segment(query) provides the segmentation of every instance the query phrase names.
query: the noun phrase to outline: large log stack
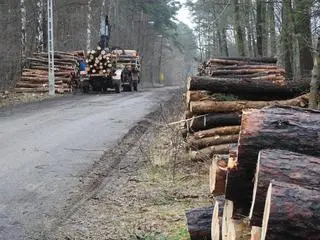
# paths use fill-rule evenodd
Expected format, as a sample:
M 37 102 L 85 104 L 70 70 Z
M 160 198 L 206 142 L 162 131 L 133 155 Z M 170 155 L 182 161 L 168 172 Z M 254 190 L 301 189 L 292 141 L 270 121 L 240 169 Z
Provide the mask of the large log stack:
M 277 79 L 266 78 L 260 79 L 234 77 L 215 77 L 232 65 L 236 69 L 254 69 L 258 66 L 265 69 L 276 69 L 271 66 L 246 59 L 246 63 L 240 63 L 238 59 L 215 59 L 212 65 L 202 65 L 200 76 L 190 78 L 186 95 L 188 110 L 185 115 L 186 120 L 187 138 L 191 152 L 190 156 L 194 160 L 207 160 L 210 164 L 210 193 L 215 197 L 225 197 L 225 202 L 222 216 L 212 215 L 211 239 L 233 240 L 240 239 L 262 240 L 269 239 L 320 239 L 318 235 L 320 228 L 320 210 L 319 205 L 320 187 L 320 112 L 305 109 L 308 105 L 308 94 L 303 94 L 307 87 L 306 82 L 296 83 L 287 82 L 284 78 L 285 74 L 280 70 Z M 241 71 L 248 76 L 249 71 Z M 208 235 L 209 227 L 205 230 Z M 201 239 L 194 236 L 192 239 Z M 267 76 L 270 72 L 264 72 Z
M 254 59 L 238 58 L 233 58 L 227 59 L 210 59 L 207 64 L 199 68 L 199 76 L 192 76 L 188 80 L 186 96 L 187 110 L 185 114 L 187 134 L 187 141 L 191 150 L 190 156 L 192 160 L 207 159 L 210 161 L 214 154 L 228 154 L 230 149 L 238 142 L 239 126 L 240 126 L 242 110 L 249 108 L 262 108 L 267 106 L 280 105 L 306 107 L 308 103 L 308 95 L 303 95 L 304 91 L 308 89 L 309 85 L 307 82 L 290 82 L 285 80 L 285 70 L 275 65 L 277 59 L 269 58 Z
M 45 93 L 49 91 L 48 80 L 48 57 L 47 53 L 34 53 L 32 57 L 27 58 L 26 68 L 22 69 L 22 75 L 20 81 L 16 83 L 15 92 L 22 93 Z M 61 94 L 68 93 L 72 91 L 72 74 L 76 71 L 77 61 L 79 57 L 84 57 L 84 51 L 79 51 L 75 52 L 54 52 L 55 70 L 55 84 L 56 92 Z

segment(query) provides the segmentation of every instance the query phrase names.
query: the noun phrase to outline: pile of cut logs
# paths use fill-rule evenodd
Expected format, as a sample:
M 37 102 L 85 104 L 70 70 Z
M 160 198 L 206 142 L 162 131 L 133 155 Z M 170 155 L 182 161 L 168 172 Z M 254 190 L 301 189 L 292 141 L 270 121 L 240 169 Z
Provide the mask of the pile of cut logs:
M 22 93 L 45 93 L 49 91 L 48 80 L 48 57 L 47 53 L 34 53 L 33 57 L 27 58 L 27 67 L 23 69 L 22 74 L 20 81 L 16 83 L 15 92 Z M 77 51 L 75 52 L 54 52 L 55 70 L 55 85 L 56 93 L 67 93 L 72 91 L 72 82 L 71 84 L 72 74 L 76 71 L 77 61 L 79 57 L 84 57 L 84 51 Z
M 88 52 L 86 61 L 88 65 L 88 73 L 91 74 L 107 74 L 111 73 L 114 67 L 115 67 L 117 56 L 105 50 L 103 50 L 99 45 L 96 49 Z
M 282 68 L 264 62 L 260 62 L 264 60 L 270 62 L 272 59 L 266 59 L 259 60 L 255 59 L 243 61 L 239 59 L 234 58 L 230 60 L 224 59 L 213 59 L 209 61 L 212 70 L 214 64 L 219 64 L 220 69 L 222 63 L 235 69 L 242 68 L 241 71 L 235 70 L 227 70 L 228 73 L 237 72 L 233 77 L 225 78 L 225 70 L 212 71 L 210 76 L 193 76 L 188 79 L 187 91 L 186 96 L 187 110 L 185 114 L 186 123 L 184 124 L 187 141 L 191 150 L 190 154 L 191 160 L 200 160 L 211 159 L 214 154 L 228 154 L 230 149 L 238 142 L 238 135 L 240 128 L 241 117 L 243 109 L 252 108 L 262 108 L 267 106 L 278 105 L 296 106 L 305 107 L 308 103 L 308 95 L 301 95 L 310 87 L 307 81 L 298 82 L 286 81 L 284 76 L 285 72 Z M 252 70 L 257 71 L 262 75 L 270 73 L 270 68 L 274 72 L 278 72 L 279 76 L 270 75 L 266 78 L 250 77 L 246 74 L 242 78 L 240 73 L 246 73 Z
M 195 160 L 210 161 L 209 177 L 210 191 L 215 198 L 215 205 L 207 208 L 193 209 L 187 212 L 188 228 L 192 239 L 213 239 L 222 240 L 249 239 L 254 240 L 277 239 L 319 239 L 320 226 L 319 222 L 320 214 L 320 112 L 304 109 L 308 102 L 308 95 L 296 96 L 302 93 L 307 87 L 305 83 L 293 84 L 284 80 L 279 81 L 265 80 L 245 81 L 241 84 L 242 78 L 234 78 L 229 82 L 215 77 L 205 76 L 198 76 L 189 78 L 188 91 L 186 95 L 189 109 L 187 113 L 187 140 L 192 150 L 191 158 Z M 264 101 L 258 100 L 258 93 L 262 98 L 271 92 L 279 94 L 281 100 L 275 100 L 276 94 Z M 251 100 L 244 100 L 242 89 L 246 92 Z M 225 94 L 232 93 L 226 102 L 221 92 Z M 290 95 L 294 99 L 285 99 Z M 203 90 L 199 88 L 205 86 Z

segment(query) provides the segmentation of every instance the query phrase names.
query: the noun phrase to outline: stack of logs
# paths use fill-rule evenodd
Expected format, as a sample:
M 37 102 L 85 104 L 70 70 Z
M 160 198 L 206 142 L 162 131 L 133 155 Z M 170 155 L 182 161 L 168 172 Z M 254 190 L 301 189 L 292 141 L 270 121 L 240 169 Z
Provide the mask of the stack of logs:
M 214 93 L 218 89 L 224 93 L 239 91 L 236 79 L 232 80 L 233 85 L 223 80 L 223 84 L 214 77 L 197 77 L 189 78 L 189 90 L 198 90 L 187 93 L 187 101 L 189 108 L 188 116 L 192 121 L 187 121 L 188 133 L 187 138 L 191 148 L 195 151 L 190 155 L 195 160 L 210 160 L 210 191 L 215 198 L 215 205 L 209 208 L 193 209 L 186 213 L 191 239 L 211 239 L 224 240 L 249 239 L 254 240 L 277 239 L 319 239 L 320 225 L 320 209 L 318 205 L 320 201 L 320 112 L 300 108 L 307 106 L 308 95 L 294 96 L 307 87 L 302 82 L 299 88 L 297 84 L 265 82 L 270 80 L 245 81 L 249 85 L 247 92 L 250 96 L 258 94 L 262 97 L 274 88 L 272 92 L 283 93 L 279 101 L 267 99 L 269 101 L 243 100 L 241 95 L 238 100 L 218 101 Z M 197 132 L 192 127 L 196 118 L 202 123 L 202 130 Z M 224 151 L 217 151 L 217 145 L 210 146 L 211 142 L 225 145 Z M 212 86 L 204 89 L 192 88 L 199 85 L 206 86 Z M 294 99 L 283 99 L 291 94 Z M 231 145 L 227 146 L 231 141 L 236 144 Z M 266 84 L 270 88 L 262 88 Z M 238 82 L 244 81 L 238 77 Z M 195 85 L 197 81 L 202 84 Z M 209 129 L 203 130 L 207 125 Z
M 184 124 L 187 141 L 191 150 L 190 154 L 191 160 L 202 160 L 211 159 L 214 154 L 229 154 L 229 150 L 238 142 L 238 135 L 240 128 L 242 110 L 248 108 L 262 108 L 267 106 L 278 105 L 296 106 L 305 107 L 308 103 L 308 95 L 299 96 L 310 87 L 308 81 L 296 82 L 286 81 L 284 76 L 285 70 L 277 66 L 263 62 L 264 61 L 270 62 L 272 59 L 256 59 L 243 61 L 234 58 L 230 60 L 224 59 L 213 59 L 209 61 L 211 72 L 211 76 L 193 76 L 188 79 L 188 90 L 186 94 L 187 110 L 185 114 L 186 124 Z M 217 69 L 227 68 L 231 70 L 211 70 L 215 67 Z M 257 78 L 257 74 L 262 76 Z M 252 76 L 247 72 L 251 72 Z
M 87 57 L 86 61 L 88 65 L 88 73 L 91 74 L 107 74 L 111 73 L 116 64 L 116 62 L 117 56 L 105 50 L 98 46 L 96 50 L 92 50 L 87 53 Z
M 49 91 L 48 80 L 48 53 L 34 53 L 33 57 L 27 58 L 27 67 L 23 69 L 22 74 L 20 81 L 16 83 L 15 92 L 22 93 L 45 93 Z M 72 91 L 72 82 L 71 82 L 73 73 L 76 71 L 77 61 L 79 57 L 84 57 L 84 51 L 78 51 L 76 52 L 54 52 L 55 74 L 55 85 L 56 93 L 67 93 Z

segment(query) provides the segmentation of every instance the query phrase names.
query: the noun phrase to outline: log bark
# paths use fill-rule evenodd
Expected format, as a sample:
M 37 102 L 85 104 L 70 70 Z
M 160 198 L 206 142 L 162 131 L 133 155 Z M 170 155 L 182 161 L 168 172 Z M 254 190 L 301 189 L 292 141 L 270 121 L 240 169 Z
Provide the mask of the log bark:
M 187 107 L 191 101 L 199 101 L 207 99 L 210 99 L 211 97 L 211 96 L 210 92 L 206 91 L 187 91 L 186 95 L 186 99 Z
M 229 155 L 215 155 L 210 166 L 209 173 L 209 180 L 210 192 L 215 196 L 220 196 L 225 194 L 225 184 L 227 172 L 227 166 Z
M 194 136 L 195 139 L 201 139 L 215 136 L 219 136 L 232 135 L 239 134 L 240 130 L 240 126 L 228 126 L 226 127 L 222 127 L 214 128 L 197 132 L 195 132 L 193 136 Z
M 238 138 L 238 134 L 233 134 L 235 135 L 230 135 L 220 136 L 218 135 L 211 137 L 199 139 L 196 139 L 192 136 L 189 137 L 188 142 L 189 145 L 192 150 L 197 150 L 212 146 L 216 146 L 217 145 L 233 143 L 237 142 Z
M 229 112 L 237 112 L 245 109 L 252 108 L 259 109 L 264 107 L 277 105 L 292 106 L 304 107 L 308 106 L 309 94 L 305 94 L 296 98 L 288 100 L 274 101 L 226 101 L 222 102 L 216 101 L 210 101 L 208 100 L 204 101 L 190 102 L 190 109 L 193 114 L 199 114 Z
M 267 64 L 265 63 L 271 64 L 275 64 L 277 63 L 277 59 L 275 58 L 270 58 L 266 57 L 260 58 L 254 58 L 236 57 L 231 57 L 226 58 L 222 58 L 216 59 L 214 58 L 209 60 L 207 64 L 213 64 L 232 65 L 245 65 L 249 64 L 252 65 L 257 64 L 255 65 L 263 64 Z
M 296 96 L 300 94 L 309 89 L 309 84 L 307 81 L 295 82 L 274 81 L 266 80 L 259 80 L 249 79 L 241 78 L 243 79 L 235 78 L 217 78 L 209 77 L 195 76 L 189 78 L 187 87 L 189 91 L 204 90 L 212 92 L 229 93 L 239 93 L 244 94 L 246 93 L 250 94 L 254 93 L 265 94 L 274 94 L 292 96 Z
M 262 233 L 261 240 L 275 240 L 282 239 L 299 240 L 303 239 L 314 240 L 319 240 L 320 224 L 320 213 L 319 208 L 320 196 L 320 192 L 316 190 L 312 190 L 304 188 L 298 185 L 275 181 L 272 181 L 269 186 L 267 195 L 263 220 Z
M 270 107 L 266 109 L 245 111 L 243 113 L 241 128 L 238 144 L 237 162 L 234 168 L 229 169 L 226 190 L 226 198 L 233 201 L 235 206 L 235 213 L 244 216 L 248 216 L 251 205 L 253 186 L 253 181 L 259 152 L 261 149 L 274 148 L 279 148 L 285 150 L 292 151 L 313 156 L 320 156 L 320 112 L 305 109 L 286 107 Z
M 233 75 L 252 74 L 256 73 L 273 74 L 285 74 L 285 69 L 280 69 L 281 68 L 277 69 L 247 69 L 229 70 L 217 70 L 211 71 L 211 76 L 216 76 Z
M 193 118 L 190 122 L 190 130 L 196 132 L 202 130 L 212 129 L 213 128 L 227 126 L 236 126 L 240 125 L 241 121 L 241 114 L 234 112 L 232 113 L 218 113 L 220 114 L 214 113 L 210 114 L 206 114 L 203 116 Z
M 304 155 L 298 153 L 281 150 L 262 150 L 259 154 L 255 177 L 251 209 L 249 216 L 251 225 L 261 227 L 266 196 L 268 187 L 271 180 L 275 180 L 299 185 L 299 186 L 319 191 L 320 189 L 320 158 Z
M 189 154 L 190 160 L 195 161 L 211 161 L 212 158 L 214 154 L 229 154 L 229 150 L 236 146 L 236 143 L 232 143 L 234 144 L 225 144 L 221 145 L 213 146 L 199 150 L 200 151 L 191 151 Z

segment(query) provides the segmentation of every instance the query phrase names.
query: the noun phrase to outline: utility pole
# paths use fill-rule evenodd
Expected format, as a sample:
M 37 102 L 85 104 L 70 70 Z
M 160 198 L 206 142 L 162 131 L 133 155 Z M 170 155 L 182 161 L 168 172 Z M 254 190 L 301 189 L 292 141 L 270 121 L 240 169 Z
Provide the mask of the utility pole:
M 49 95 L 55 95 L 55 82 L 54 63 L 54 45 L 53 26 L 53 0 L 47 0 L 47 4 L 48 24 L 48 71 L 48 78 L 49 84 L 48 82 L 49 88 Z

